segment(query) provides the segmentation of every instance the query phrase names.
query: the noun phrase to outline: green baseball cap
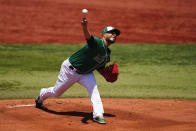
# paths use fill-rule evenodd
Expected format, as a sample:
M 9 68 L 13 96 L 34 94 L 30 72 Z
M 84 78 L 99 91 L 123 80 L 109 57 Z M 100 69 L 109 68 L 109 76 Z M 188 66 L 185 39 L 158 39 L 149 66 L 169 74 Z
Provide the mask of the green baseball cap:
M 102 37 L 103 35 L 103 34 L 111 32 L 115 32 L 117 36 L 120 35 L 120 30 L 117 29 L 111 26 L 107 26 L 109 27 L 104 28 L 102 32 Z

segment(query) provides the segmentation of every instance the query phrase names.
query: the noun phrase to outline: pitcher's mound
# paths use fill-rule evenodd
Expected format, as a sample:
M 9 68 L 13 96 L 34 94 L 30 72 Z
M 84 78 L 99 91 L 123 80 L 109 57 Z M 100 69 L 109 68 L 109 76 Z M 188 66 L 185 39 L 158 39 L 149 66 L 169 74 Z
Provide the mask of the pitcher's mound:
M 111 131 L 109 130 L 116 131 L 122 130 L 133 131 L 145 131 L 143 130 L 157 131 L 161 130 L 168 131 L 182 131 L 187 130 L 192 131 L 196 130 L 196 101 L 166 100 L 146 100 L 124 99 L 103 99 L 103 103 L 105 111 L 104 115 L 107 122 L 107 125 L 101 125 L 92 121 L 92 108 L 89 99 L 85 98 L 78 99 L 49 99 L 44 102 L 45 109 L 38 109 L 34 107 L 34 100 L 4 100 L 0 101 L 0 131 L 53 131 L 57 130 L 59 131 L 64 130 L 79 131 L 77 130 L 86 131 Z

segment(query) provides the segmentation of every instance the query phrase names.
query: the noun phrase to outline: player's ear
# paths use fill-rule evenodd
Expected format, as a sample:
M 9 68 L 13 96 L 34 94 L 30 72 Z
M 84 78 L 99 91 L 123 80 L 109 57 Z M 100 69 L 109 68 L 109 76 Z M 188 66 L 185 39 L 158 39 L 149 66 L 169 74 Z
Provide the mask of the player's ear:
M 106 35 L 108 34 L 104 33 L 103 36 L 103 38 L 106 38 Z

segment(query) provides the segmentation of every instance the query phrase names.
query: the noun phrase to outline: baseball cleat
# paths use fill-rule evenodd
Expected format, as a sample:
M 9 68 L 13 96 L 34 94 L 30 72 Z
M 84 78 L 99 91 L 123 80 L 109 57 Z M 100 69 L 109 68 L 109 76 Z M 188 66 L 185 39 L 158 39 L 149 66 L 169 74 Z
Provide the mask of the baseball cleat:
M 98 116 L 98 117 L 93 118 L 93 121 L 98 123 L 101 124 L 106 124 L 106 120 L 102 117 Z
M 42 108 L 43 104 L 42 102 L 39 102 L 40 98 L 40 96 L 38 96 L 35 101 L 36 105 L 36 108 Z

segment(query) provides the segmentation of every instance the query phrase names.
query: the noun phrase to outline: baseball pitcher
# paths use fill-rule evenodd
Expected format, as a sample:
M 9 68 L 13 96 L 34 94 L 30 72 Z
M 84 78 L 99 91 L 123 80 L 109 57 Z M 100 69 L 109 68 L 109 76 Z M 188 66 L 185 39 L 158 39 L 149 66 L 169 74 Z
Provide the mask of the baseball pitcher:
M 86 18 L 82 18 L 81 23 L 85 39 L 86 39 L 87 43 L 84 47 L 76 52 L 62 63 L 60 71 L 58 78 L 54 87 L 45 88 L 41 89 L 39 96 L 37 97 L 35 101 L 36 105 L 36 108 L 42 108 L 44 100 L 45 100 L 49 97 L 58 97 L 63 93 L 76 82 L 83 86 L 87 89 L 92 104 L 93 110 L 93 120 L 101 124 L 105 124 L 106 122 L 103 115 L 104 111 L 102 103 L 96 82 L 93 72 L 95 70 L 97 70 L 108 82 L 112 82 L 116 81 L 119 73 L 118 71 L 118 67 L 117 63 L 115 63 L 109 66 L 106 66 L 106 63 L 110 61 L 110 55 L 111 51 L 108 47 L 114 43 L 115 43 L 116 39 L 120 34 L 119 30 L 113 27 L 109 26 L 103 29 L 102 34 L 102 38 L 100 39 L 96 37 L 92 36 L 88 29 L 88 23 Z

